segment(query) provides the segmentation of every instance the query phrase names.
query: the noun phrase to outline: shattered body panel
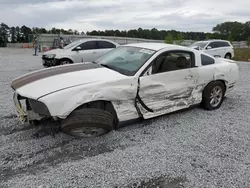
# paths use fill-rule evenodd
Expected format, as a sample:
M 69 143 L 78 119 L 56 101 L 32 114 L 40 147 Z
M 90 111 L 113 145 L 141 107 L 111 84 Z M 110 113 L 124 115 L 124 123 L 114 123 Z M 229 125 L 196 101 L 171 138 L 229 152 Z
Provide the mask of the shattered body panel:
M 67 117 L 72 111 L 83 104 L 95 101 L 100 101 L 102 100 L 107 101 L 111 101 L 117 113 L 118 119 L 121 121 L 126 121 L 132 118 L 138 118 L 138 114 L 134 105 L 134 100 L 136 96 L 137 84 L 137 79 L 126 78 L 128 79 L 123 79 L 113 82 L 99 83 L 91 84 L 91 88 L 89 85 L 83 85 L 70 88 L 66 90 L 62 90 L 61 92 L 56 92 L 41 98 L 40 101 L 44 102 L 48 107 L 49 105 L 50 112 L 52 116 L 56 116 L 63 119 Z M 71 96 L 70 98 L 67 96 Z
M 201 103 L 202 99 L 203 90 L 209 83 L 213 81 L 220 80 L 224 82 L 226 87 L 226 94 L 232 90 L 238 76 L 238 68 L 236 64 L 229 60 L 230 64 L 229 65 L 228 60 L 218 58 L 215 60 L 215 64 L 211 66 L 202 66 L 200 59 L 196 59 L 196 67 L 189 69 L 180 70 L 172 71 L 165 73 L 161 73 L 153 75 L 148 73 L 148 70 L 144 75 L 140 77 L 140 85 L 139 94 L 145 104 L 152 111 L 146 110 L 143 106 L 139 104 L 140 111 L 141 111 L 145 119 L 154 117 L 190 107 L 190 106 Z
M 149 112 L 142 108 L 140 108 L 143 112 L 144 118 L 149 118 L 153 117 L 188 107 L 196 102 L 200 102 L 201 98 L 201 94 L 198 94 L 197 84 L 197 74 L 194 72 L 192 72 L 185 70 L 181 71 L 177 71 L 169 72 L 167 75 L 163 73 L 144 77 L 141 77 L 140 82 L 140 87 L 139 94 L 143 101 L 147 106 L 153 110 L 153 112 Z M 191 75 L 191 73 L 193 77 L 187 77 Z

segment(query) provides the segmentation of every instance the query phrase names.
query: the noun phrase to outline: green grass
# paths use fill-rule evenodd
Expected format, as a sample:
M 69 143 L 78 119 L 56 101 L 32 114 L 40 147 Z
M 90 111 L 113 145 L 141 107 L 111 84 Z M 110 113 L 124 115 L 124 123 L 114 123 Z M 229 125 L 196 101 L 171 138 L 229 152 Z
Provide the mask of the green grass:
M 250 48 L 236 48 L 235 51 L 235 57 L 233 59 L 237 61 L 249 61 L 250 63 Z

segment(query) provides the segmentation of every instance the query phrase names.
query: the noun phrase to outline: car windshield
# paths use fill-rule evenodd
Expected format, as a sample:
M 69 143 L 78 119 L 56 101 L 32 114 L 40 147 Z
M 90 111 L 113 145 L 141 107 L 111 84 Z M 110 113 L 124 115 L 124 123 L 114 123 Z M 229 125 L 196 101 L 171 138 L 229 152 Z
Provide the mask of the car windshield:
M 156 51 L 143 48 L 127 46 L 122 46 L 110 51 L 102 56 L 94 62 L 113 70 L 114 70 L 122 74 L 129 76 L 133 76 Z
M 207 42 L 196 42 L 191 45 L 192 46 L 197 46 L 203 48 L 209 43 Z
M 69 49 L 77 45 L 81 44 L 81 42 L 82 41 L 79 40 L 75 41 L 71 43 L 64 47 L 64 49 Z

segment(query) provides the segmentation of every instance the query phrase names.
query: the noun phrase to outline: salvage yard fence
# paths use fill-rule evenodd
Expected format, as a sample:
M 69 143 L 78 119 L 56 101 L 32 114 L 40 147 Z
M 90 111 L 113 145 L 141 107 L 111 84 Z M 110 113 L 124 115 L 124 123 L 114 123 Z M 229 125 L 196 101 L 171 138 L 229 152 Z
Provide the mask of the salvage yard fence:
M 59 35 L 61 36 L 54 34 L 40 34 L 38 38 L 40 46 L 40 51 L 44 51 L 49 48 L 49 49 L 53 47 L 54 41 L 60 37 L 65 38 L 70 38 L 72 42 L 73 41 L 86 38 L 95 38 L 106 39 L 111 40 L 118 43 L 122 45 L 124 44 L 137 43 L 143 42 L 147 43 L 154 42 L 160 43 L 164 43 L 164 40 L 155 40 L 149 39 L 135 38 L 125 37 L 105 36 L 101 36 L 81 35 Z M 7 47 L 12 48 L 31 48 L 33 47 L 32 42 L 31 40 L 30 43 L 9 43 L 8 42 Z M 247 41 L 233 41 L 232 44 L 235 48 L 247 48 L 250 46 L 247 46 Z M 181 45 L 186 46 L 188 46 L 195 42 L 195 40 L 184 40 Z M 174 43 L 176 43 L 175 40 Z

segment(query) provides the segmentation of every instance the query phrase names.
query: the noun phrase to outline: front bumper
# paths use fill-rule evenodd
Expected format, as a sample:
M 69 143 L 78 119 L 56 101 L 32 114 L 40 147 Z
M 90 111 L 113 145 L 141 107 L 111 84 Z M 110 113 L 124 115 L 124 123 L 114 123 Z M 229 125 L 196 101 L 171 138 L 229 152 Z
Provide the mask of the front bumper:
M 35 120 L 39 121 L 48 118 L 50 118 L 50 114 L 48 109 L 46 105 L 39 101 L 27 98 L 20 96 L 16 91 L 13 96 L 13 100 L 16 108 L 18 118 L 21 123 L 34 121 Z M 20 102 L 22 101 L 23 103 Z
M 44 67 L 49 67 L 58 65 L 57 64 L 57 62 L 58 60 L 54 58 L 47 58 L 46 56 L 42 56 L 42 63 Z
M 48 59 L 50 60 L 46 59 L 43 59 L 42 62 L 43 66 L 46 67 L 56 66 L 56 60 L 54 59 Z
M 13 100 L 16 108 L 17 114 L 18 117 L 20 122 L 22 123 L 27 122 L 28 118 L 27 117 L 27 113 L 23 108 L 21 104 L 17 93 L 15 92 L 13 96 Z

